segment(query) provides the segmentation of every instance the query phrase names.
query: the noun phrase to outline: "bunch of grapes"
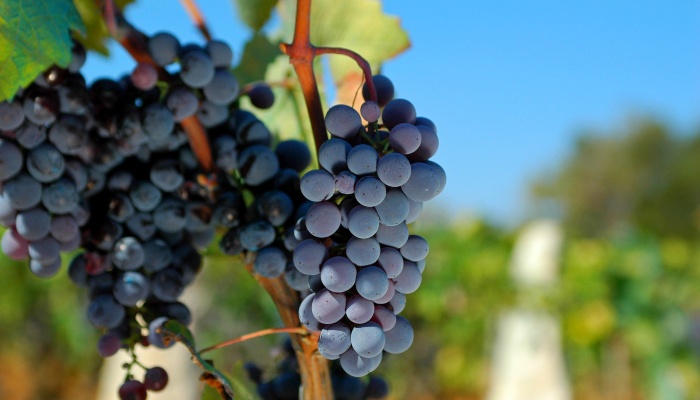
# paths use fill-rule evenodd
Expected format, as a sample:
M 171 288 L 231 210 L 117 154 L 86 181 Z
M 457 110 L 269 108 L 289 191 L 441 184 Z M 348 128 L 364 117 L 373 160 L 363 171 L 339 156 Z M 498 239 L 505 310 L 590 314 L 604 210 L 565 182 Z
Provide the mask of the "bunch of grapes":
M 322 169 L 309 171 L 301 178 L 301 191 L 307 199 L 314 202 L 303 219 L 297 225 L 297 234 L 303 239 L 294 250 L 293 261 L 298 271 L 308 276 L 312 293 L 303 300 L 299 312 L 301 322 L 311 331 L 320 331 L 318 350 L 327 360 L 339 359 L 343 369 L 352 376 L 363 376 L 377 368 L 384 353 L 402 353 L 412 344 L 413 331 L 409 322 L 398 314 L 404 309 L 407 294 L 413 293 L 420 285 L 429 247 L 427 241 L 418 235 L 411 235 L 407 225 L 416 220 L 422 209 L 422 204 L 438 195 L 444 188 L 446 178 L 443 168 L 428 159 L 437 152 L 438 142 L 436 126 L 428 118 L 416 117 L 415 107 L 405 99 L 393 99 L 393 84 L 383 75 L 373 77 L 378 89 L 378 102 L 366 101 L 361 105 L 361 114 L 345 104 L 331 107 L 325 117 L 326 126 L 332 137 L 319 149 L 319 162 Z M 362 117 L 369 123 L 363 126 Z M 365 86 L 365 98 L 369 97 Z

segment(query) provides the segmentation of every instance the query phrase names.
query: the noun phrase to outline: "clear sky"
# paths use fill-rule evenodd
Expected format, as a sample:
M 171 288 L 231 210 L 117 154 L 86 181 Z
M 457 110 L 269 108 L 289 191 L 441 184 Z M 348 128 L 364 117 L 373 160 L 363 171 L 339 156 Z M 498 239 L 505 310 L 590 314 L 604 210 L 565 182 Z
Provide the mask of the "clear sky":
M 436 202 L 454 209 L 477 213 L 502 222 L 512 222 L 524 217 L 528 182 L 535 176 L 555 166 L 569 151 L 577 134 L 587 128 L 607 129 L 621 126 L 633 115 L 655 115 L 682 132 L 700 126 L 700 2 L 693 0 L 492 1 L 484 2 L 456 0 L 443 1 L 387 0 L 383 6 L 388 13 L 399 16 L 412 41 L 412 48 L 387 64 L 382 72 L 393 80 L 398 96 L 411 100 L 421 115 L 429 117 L 437 123 L 442 146 L 434 159 L 448 172 L 448 186 Z M 183 42 L 201 41 L 178 1 L 141 1 L 127 10 L 127 18 L 147 33 L 166 30 L 176 32 Z M 199 0 L 214 35 L 231 43 L 239 55 L 250 32 L 235 19 L 235 10 L 230 0 Z M 116 46 L 112 46 L 115 60 L 109 64 L 95 56 L 89 60 L 84 72 L 89 80 L 105 74 L 113 76 L 131 69 L 134 63 Z

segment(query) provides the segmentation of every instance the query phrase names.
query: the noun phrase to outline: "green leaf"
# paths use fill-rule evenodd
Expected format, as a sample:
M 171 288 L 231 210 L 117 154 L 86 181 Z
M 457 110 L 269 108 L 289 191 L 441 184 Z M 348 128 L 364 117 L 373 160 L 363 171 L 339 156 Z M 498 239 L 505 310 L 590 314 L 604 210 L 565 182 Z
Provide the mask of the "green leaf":
M 245 45 L 242 58 L 238 66 L 234 69 L 234 73 L 241 82 L 247 83 L 264 80 L 266 71 L 271 64 L 282 54 L 278 46 L 270 41 L 267 37 L 260 33 L 256 33 Z
M 225 375 L 215 368 L 209 360 L 205 360 L 197 351 L 195 345 L 194 338 L 192 334 L 186 326 L 179 322 L 174 320 L 169 320 L 164 323 L 160 329 L 160 333 L 163 338 L 163 342 L 167 345 L 173 340 L 177 341 L 185 345 L 192 355 L 192 361 L 204 370 L 202 378 L 207 384 L 218 389 L 223 397 L 228 396 L 233 400 L 233 391 L 232 386 Z
M 249 27 L 255 31 L 259 31 L 269 19 L 272 11 L 277 3 L 277 0 L 235 0 L 235 4 L 238 10 L 238 13 L 240 17 Z
M 86 33 L 79 38 L 81 42 L 87 49 L 94 50 L 104 55 L 108 55 L 107 41 L 111 38 L 107 29 L 100 9 L 97 2 L 93 0 L 74 0 L 76 7 L 86 27 Z M 134 2 L 134 0 L 115 0 L 116 7 L 122 10 L 128 5 Z
M 68 0 L 5 0 L 0 3 L 0 100 L 11 99 L 20 87 L 26 87 L 43 71 L 54 64 L 65 67 L 70 63 L 72 43 L 70 29 L 85 33 L 85 27 L 72 1 Z

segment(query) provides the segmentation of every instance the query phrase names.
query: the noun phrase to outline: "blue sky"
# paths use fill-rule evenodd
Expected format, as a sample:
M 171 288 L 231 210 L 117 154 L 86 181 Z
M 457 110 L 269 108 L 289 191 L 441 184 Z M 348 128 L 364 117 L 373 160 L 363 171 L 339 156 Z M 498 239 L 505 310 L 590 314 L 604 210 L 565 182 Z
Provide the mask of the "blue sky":
M 393 80 L 398 96 L 411 100 L 420 114 L 429 117 L 438 124 L 441 147 L 435 159 L 448 172 L 448 183 L 444 192 L 435 202 L 455 210 L 477 213 L 501 222 L 512 223 L 526 216 L 527 185 L 533 177 L 553 168 L 566 156 L 577 134 L 588 128 L 609 129 L 622 126 L 633 116 L 654 115 L 682 132 L 700 126 L 700 2 L 693 0 L 649 1 L 450 1 L 386 0 L 383 7 L 388 13 L 399 16 L 412 41 L 411 49 L 385 65 L 383 73 Z M 147 33 L 163 30 L 176 31 L 183 42 L 202 41 L 177 1 L 172 1 L 172 7 L 164 7 L 163 2 L 141 0 L 127 11 L 128 19 Z M 215 36 L 230 42 L 239 54 L 250 32 L 235 20 L 235 10 L 230 0 L 199 0 Z M 104 74 L 115 76 L 132 68 L 134 63 L 116 46 L 112 46 L 114 60 L 109 64 L 96 56 L 89 60 L 84 72 L 89 80 Z

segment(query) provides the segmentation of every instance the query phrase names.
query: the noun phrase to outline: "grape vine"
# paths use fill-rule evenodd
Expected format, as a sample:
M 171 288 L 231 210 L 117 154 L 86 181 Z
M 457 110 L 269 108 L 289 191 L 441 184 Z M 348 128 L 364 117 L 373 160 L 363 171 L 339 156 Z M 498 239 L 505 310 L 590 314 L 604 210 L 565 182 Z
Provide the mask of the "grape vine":
M 7 228 L 1 240 L 2 252 L 16 260 L 29 259 L 29 269 L 40 278 L 52 277 L 61 270 L 61 253 L 79 250 L 67 267 L 70 279 L 88 292 L 87 318 L 102 334 L 96 346 L 101 357 L 110 357 L 123 348 L 132 356 L 118 392 L 121 399 L 146 399 L 147 393 L 164 389 L 168 382 L 167 367 L 142 365 L 133 350 L 138 346 L 169 347 L 180 341 L 192 352 L 194 361 L 204 369 L 202 380 L 218 390 L 224 400 L 234 398 L 232 385 L 200 354 L 265 334 L 289 333 L 288 356 L 279 376 L 265 382 L 254 363 L 247 368 L 263 399 L 383 398 L 388 390 L 382 379 L 359 380 L 377 368 L 383 355 L 405 352 L 414 340 L 410 322 L 401 316 L 408 295 L 419 287 L 430 246 L 421 236 L 409 234 L 408 225 L 419 217 L 423 203 L 439 195 L 446 183 L 445 170 L 430 160 L 438 148 L 437 128 L 431 120 L 418 116 L 412 102 L 394 97 L 394 86 L 387 77 L 372 74 L 370 63 L 352 50 L 311 44 L 311 0 L 298 0 L 293 41 L 279 45 L 297 74 L 307 108 L 320 169 L 309 169 L 313 157 L 304 141 L 276 139 L 264 122 L 240 106 L 243 98 L 262 110 L 274 105 L 274 94 L 269 85 L 259 82 L 242 85 L 232 71 L 233 53 L 227 43 L 212 38 L 194 1 L 183 1 L 206 43 L 182 45 L 176 36 L 166 31 L 147 36 L 129 23 L 111 0 L 106 0 L 101 9 L 109 33 L 135 58 L 135 69 L 119 79 L 103 78 L 88 84 L 80 72 L 87 54 L 80 42 L 73 42 L 70 64 L 51 66 L 11 99 L 0 102 L 0 224 Z M 286 327 L 266 330 L 199 350 L 187 328 L 193 317 L 178 297 L 202 270 L 201 251 L 216 240 L 225 255 L 242 257 L 251 273 L 271 296 Z M 333 106 L 324 114 L 313 64 L 315 58 L 326 53 L 355 60 L 364 77 L 360 113 L 346 103 Z

